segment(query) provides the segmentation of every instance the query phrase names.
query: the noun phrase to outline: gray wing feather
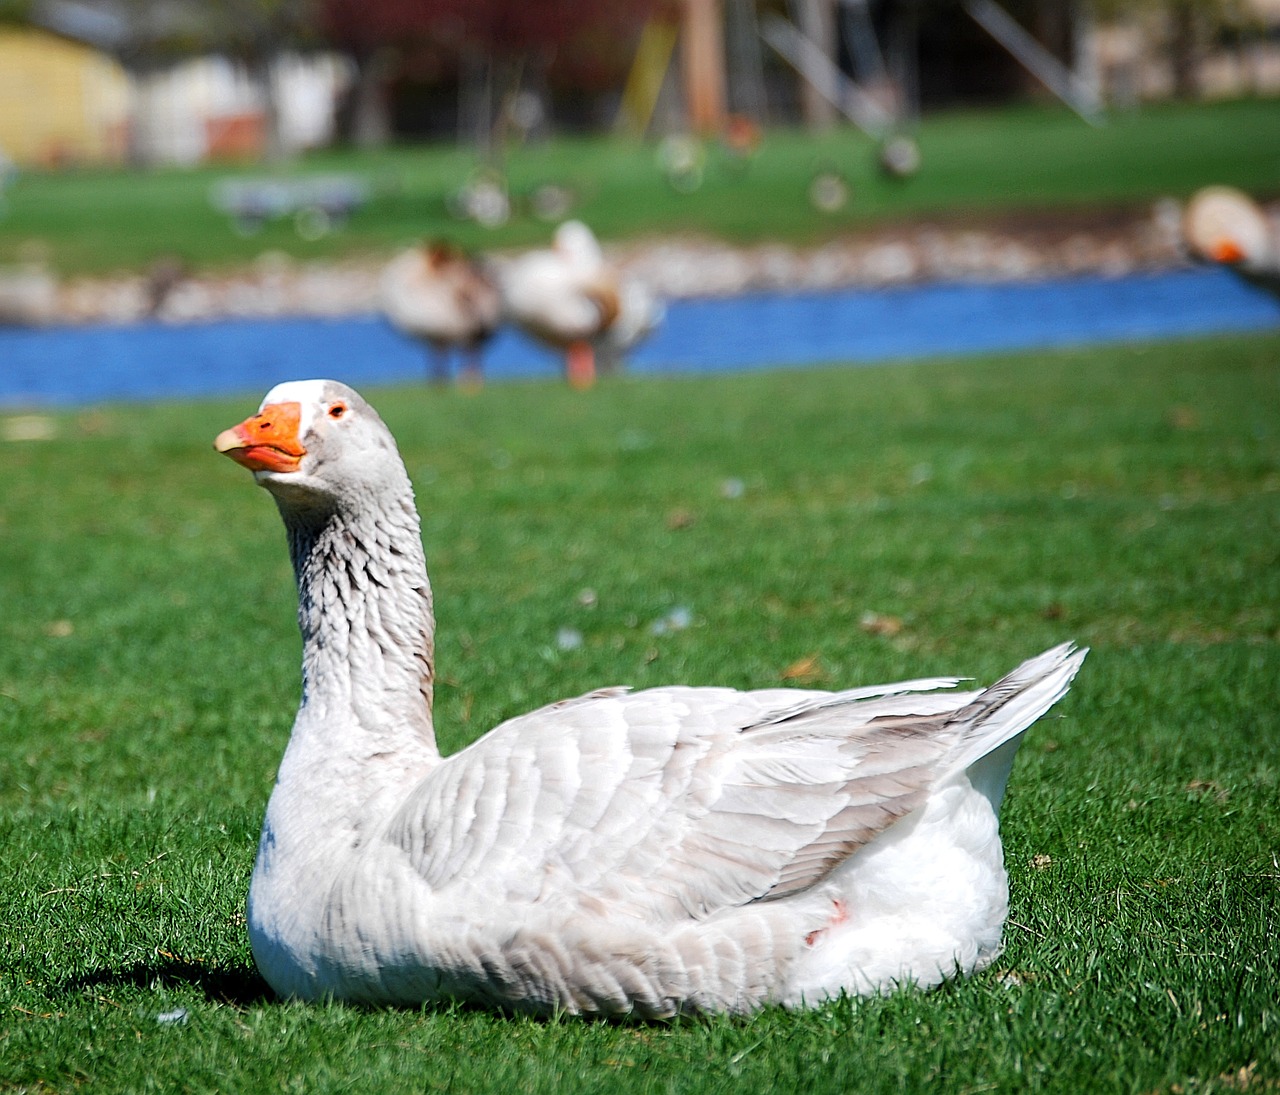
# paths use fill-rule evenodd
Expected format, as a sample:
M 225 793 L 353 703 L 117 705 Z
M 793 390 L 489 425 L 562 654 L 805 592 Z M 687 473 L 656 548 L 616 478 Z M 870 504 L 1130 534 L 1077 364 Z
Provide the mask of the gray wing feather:
M 742 693 L 719 689 L 661 689 L 629 695 L 616 689 L 557 704 L 507 722 L 441 765 L 409 798 L 386 833 L 434 890 L 460 884 L 492 889 L 496 899 L 537 896 L 548 877 L 586 900 L 623 903 L 658 921 L 707 916 L 721 908 L 789 895 L 816 884 L 866 841 L 921 803 L 953 741 L 944 731 L 947 717 L 972 698 L 969 694 L 914 695 L 911 689 L 953 685 L 947 679 L 916 682 L 849 693 Z

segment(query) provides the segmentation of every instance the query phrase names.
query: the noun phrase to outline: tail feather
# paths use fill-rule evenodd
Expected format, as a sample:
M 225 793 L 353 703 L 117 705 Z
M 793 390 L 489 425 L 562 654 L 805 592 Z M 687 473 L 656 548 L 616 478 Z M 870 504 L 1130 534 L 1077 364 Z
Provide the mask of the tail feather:
M 986 796 L 998 814 L 1005 786 L 1022 734 L 1067 692 L 1088 651 L 1068 642 L 1055 647 L 1019 666 L 980 694 L 953 717 L 953 723 L 968 723 L 950 774 L 966 769 L 971 783 Z

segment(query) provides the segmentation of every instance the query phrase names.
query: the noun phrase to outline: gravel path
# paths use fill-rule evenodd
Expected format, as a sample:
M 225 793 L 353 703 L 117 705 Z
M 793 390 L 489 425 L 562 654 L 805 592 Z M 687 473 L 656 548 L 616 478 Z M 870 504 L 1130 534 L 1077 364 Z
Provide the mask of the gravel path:
M 1110 275 L 1173 269 L 1187 264 L 1179 245 L 1180 204 L 1168 198 L 1144 210 L 1022 213 L 980 223 L 916 222 L 846 235 L 811 249 L 771 243 L 739 248 L 709 239 L 675 237 L 606 245 L 606 252 L 627 274 L 646 281 L 667 299 L 734 296 L 743 292 L 897 286 L 936 281 L 1024 281 L 1086 273 Z M 303 263 L 273 251 L 234 272 L 188 274 L 160 263 L 149 272 L 115 277 L 69 279 L 61 284 L 39 273 L 17 271 L 0 278 L 0 323 L 5 319 L 7 286 L 9 320 L 64 324 L 128 323 L 151 317 L 176 324 L 230 317 L 340 316 L 376 312 L 380 260 Z

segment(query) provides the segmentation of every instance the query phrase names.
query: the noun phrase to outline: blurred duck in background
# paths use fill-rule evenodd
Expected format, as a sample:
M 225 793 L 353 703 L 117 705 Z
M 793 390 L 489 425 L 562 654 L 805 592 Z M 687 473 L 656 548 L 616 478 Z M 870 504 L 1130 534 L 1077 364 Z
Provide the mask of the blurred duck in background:
M 463 355 L 458 384 L 471 390 L 481 386 L 483 379 L 481 352 L 502 321 L 502 301 L 498 285 L 486 266 L 447 241 L 433 241 L 401 253 L 386 266 L 381 279 L 382 308 L 391 324 L 404 335 L 427 345 L 430 357 L 429 374 L 433 383 L 442 384 L 449 382 L 451 352 L 457 350 Z
M 1280 299 L 1280 243 L 1275 226 L 1261 207 L 1242 191 L 1227 186 L 1211 186 L 1196 192 L 1183 215 L 1183 236 L 1186 247 L 1194 259 L 1226 266 L 1243 279 Z
M 650 333 L 663 319 L 663 307 L 644 284 L 625 279 L 606 260 L 597 239 L 586 225 L 573 219 L 558 226 L 550 249 L 531 251 L 506 263 L 500 275 L 506 316 L 529 335 L 565 353 L 567 378 L 572 387 L 585 388 L 594 382 L 597 372 L 597 357 L 603 371 L 616 366 L 624 353 Z

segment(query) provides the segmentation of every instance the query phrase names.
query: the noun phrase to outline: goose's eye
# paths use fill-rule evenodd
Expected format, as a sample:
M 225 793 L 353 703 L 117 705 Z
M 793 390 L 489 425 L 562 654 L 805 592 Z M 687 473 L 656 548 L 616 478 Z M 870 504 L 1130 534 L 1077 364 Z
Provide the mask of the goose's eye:
M 347 408 L 345 404 L 340 402 L 332 405 L 328 411 L 329 416 L 334 419 L 340 419 L 345 415 Z

